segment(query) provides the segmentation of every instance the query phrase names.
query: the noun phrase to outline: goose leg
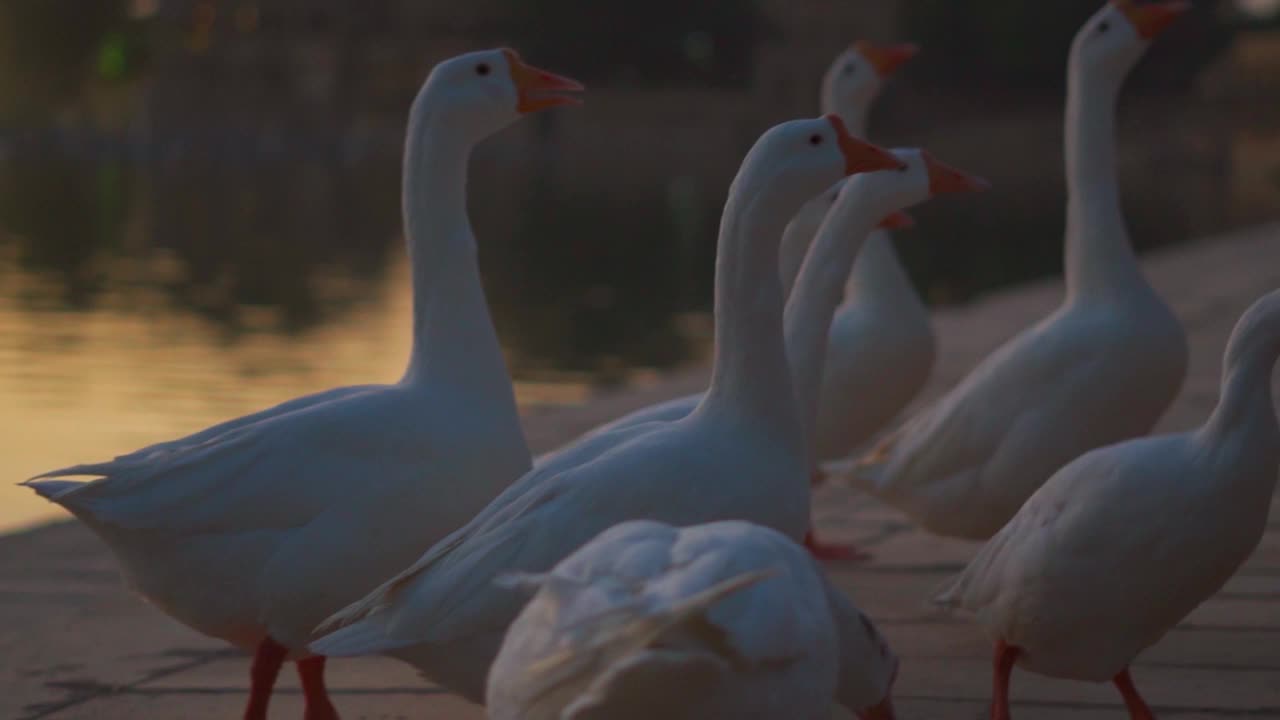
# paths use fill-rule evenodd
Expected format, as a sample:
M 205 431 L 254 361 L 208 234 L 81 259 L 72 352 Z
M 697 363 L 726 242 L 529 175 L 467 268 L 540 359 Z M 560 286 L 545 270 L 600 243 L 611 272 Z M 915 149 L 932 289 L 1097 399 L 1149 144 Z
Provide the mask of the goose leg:
M 267 636 L 260 643 L 256 649 L 251 668 L 251 687 L 250 696 L 243 716 L 244 720 L 267 720 L 267 710 L 273 688 L 280 669 L 287 655 L 287 649 Z
M 297 661 L 296 665 L 305 700 L 304 720 L 339 720 L 339 716 L 328 696 L 324 681 L 324 669 L 326 658 L 322 656 L 313 656 Z
M 1113 682 L 1120 692 L 1129 712 L 1131 720 L 1156 720 L 1152 712 L 1138 692 L 1133 682 L 1128 667 L 1114 677 Z
M 871 556 L 852 545 L 840 545 L 826 544 L 817 540 L 812 527 L 805 536 L 803 545 L 813 557 L 821 561 L 857 561 L 868 560 Z M 815 487 L 825 482 L 825 475 L 820 469 L 816 468 L 811 471 L 811 487 Z
M 806 534 L 804 540 L 804 546 L 813 557 L 821 561 L 859 561 L 868 559 L 872 556 L 852 545 L 825 544 L 816 539 L 814 532 L 811 528 Z
M 992 720 L 1010 720 L 1009 696 L 1010 678 L 1016 660 L 1020 652 L 1019 648 L 1007 644 L 1002 640 L 996 643 L 993 675 L 994 679 L 991 715 Z

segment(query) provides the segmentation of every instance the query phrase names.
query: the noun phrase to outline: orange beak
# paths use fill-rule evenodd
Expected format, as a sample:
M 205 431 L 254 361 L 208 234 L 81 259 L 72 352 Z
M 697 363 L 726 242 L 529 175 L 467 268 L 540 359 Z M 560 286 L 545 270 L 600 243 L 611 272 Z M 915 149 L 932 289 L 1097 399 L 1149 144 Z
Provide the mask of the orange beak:
M 900 230 L 912 228 L 916 224 L 914 219 L 908 214 L 901 211 L 897 211 L 887 216 L 879 223 L 878 227 L 882 229 L 891 230 Z
M 966 173 L 939 161 L 927 152 L 922 153 L 928 173 L 930 194 L 935 195 L 962 192 L 981 192 L 990 189 L 990 183 L 981 177 Z
M 837 114 L 827 114 L 825 117 L 835 129 L 840 149 L 845 159 L 845 175 L 851 175 L 856 173 L 903 168 L 905 164 L 887 150 L 852 136 L 843 122 Z
M 579 92 L 585 89 L 583 85 L 575 80 L 548 72 L 529 65 L 523 62 L 515 51 L 508 49 L 503 51 L 508 62 L 511 79 L 517 91 L 517 111 L 522 114 L 534 112 L 556 106 L 581 104 L 581 98 L 557 94 L 561 92 Z
M 887 45 L 880 45 L 864 41 L 860 41 L 854 44 L 854 49 L 870 62 L 882 78 L 890 76 L 901 66 L 918 54 L 920 50 L 919 46 L 910 43 Z
M 1141 37 L 1150 40 L 1163 31 L 1179 17 L 1191 9 L 1192 5 L 1186 0 L 1165 0 L 1138 5 L 1132 0 L 1112 0 L 1112 4 L 1123 13 L 1134 26 Z

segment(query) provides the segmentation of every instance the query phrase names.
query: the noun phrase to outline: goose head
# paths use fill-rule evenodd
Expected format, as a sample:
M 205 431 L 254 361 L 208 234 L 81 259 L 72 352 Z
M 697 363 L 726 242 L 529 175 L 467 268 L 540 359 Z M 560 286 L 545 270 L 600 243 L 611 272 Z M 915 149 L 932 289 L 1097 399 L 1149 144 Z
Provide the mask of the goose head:
M 821 90 L 821 101 L 823 112 L 837 113 L 848 122 L 864 117 L 881 90 L 885 81 L 902 65 L 918 53 L 919 47 L 913 44 L 897 44 L 885 45 L 859 41 L 837 56 L 823 76 Z
M 446 123 L 472 141 L 478 141 L 506 127 L 523 115 L 552 107 L 581 103 L 580 99 L 571 94 L 585 89 L 576 81 L 526 64 L 513 49 L 500 48 L 463 54 L 441 62 L 433 68 L 416 99 L 411 114 L 411 122 L 430 116 L 434 122 Z
M 734 182 L 731 194 L 749 198 L 754 205 L 766 200 L 771 215 L 778 214 L 789 217 L 805 202 L 843 177 L 857 173 L 896 169 L 903 164 L 898 158 L 886 150 L 851 135 L 842 120 L 833 113 L 819 118 L 794 120 L 777 125 L 764 133 L 748 153 Z
M 1192 5 L 1185 0 L 1156 0 L 1152 2 L 1140 2 L 1136 0 L 1111 0 L 1078 31 L 1072 44 L 1071 55 L 1072 66 L 1122 77 L 1138 62 L 1153 39 L 1189 9 Z
M 917 149 L 899 149 L 891 152 L 901 162 L 897 169 L 870 173 L 840 180 L 820 195 L 808 201 L 784 228 L 780 245 L 779 270 L 784 293 L 790 295 L 811 242 L 848 187 L 856 188 L 849 199 L 859 207 L 880 213 L 878 228 L 894 231 L 914 226 L 912 218 L 901 210 L 924 201 L 937 194 L 982 191 L 990 187 L 986 181 L 941 162 L 925 151 Z
M 936 195 L 969 192 L 980 192 L 989 189 L 990 185 L 985 179 L 958 169 L 939 160 L 928 152 L 917 148 L 905 148 L 890 151 L 903 164 L 895 170 L 870 173 L 850 178 L 836 192 L 826 194 L 832 206 L 844 192 L 856 192 L 860 202 L 868 203 L 882 213 L 881 228 L 901 222 L 900 210 L 922 202 Z

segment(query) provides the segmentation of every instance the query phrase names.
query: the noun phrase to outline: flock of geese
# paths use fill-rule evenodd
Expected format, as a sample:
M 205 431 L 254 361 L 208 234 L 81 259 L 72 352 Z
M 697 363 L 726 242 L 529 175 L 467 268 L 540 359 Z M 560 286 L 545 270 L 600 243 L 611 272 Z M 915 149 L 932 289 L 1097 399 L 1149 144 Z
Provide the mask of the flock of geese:
M 882 82 L 915 48 L 859 43 L 836 59 L 821 83 L 824 116 L 771 127 L 750 149 L 729 189 L 720 224 L 715 275 L 713 372 L 706 392 L 640 410 L 535 460 L 526 447 L 506 366 L 484 298 L 466 206 L 468 160 L 473 146 L 528 113 L 576 102 L 578 82 L 528 66 L 511 49 L 469 53 L 436 65 L 411 106 L 403 168 L 404 226 L 414 273 L 413 349 L 404 377 L 393 385 L 342 386 L 109 460 L 47 472 L 25 483 L 82 520 L 115 552 L 128 583 L 152 604 L 193 629 L 254 651 L 246 720 L 265 720 L 274 680 L 286 660 L 298 665 L 309 720 L 336 719 L 323 679 L 326 657 L 378 654 L 400 658 L 500 719 L 825 718 L 835 702 L 864 720 L 890 719 L 898 661 L 872 622 L 829 582 L 814 557 L 848 557 L 856 550 L 820 544 L 810 533 L 810 484 L 825 477 L 851 482 L 936 534 L 988 541 L 935 602 L 971 612 L 995 644 L 993 719 L 1009 718 L 1008 687 L 1013 666 L 1055 677 L 1114 682 L 1134 720 L 1154 717 L 1127 674 L 1130 662 L 1227 581 L 1261 539 L 1280 460 L 1280 439 L 1269 380 L 1280 351 L 1280 291 L 1263 297 L 1242 316 L 1226 348 L 1220 402 L 1200 429 L 1144 438 L 1176 396 L 1186 371 L 1188 350 L 1182 325 L 1144 278 L 1128 240 L 1117 189 L 1114 118 L 1119 88 L 1152 39 L 1188 6 L 1183 2 L 1112 0 L 1083 25 L 1071 47 L 1065 131 L 1069 201 L 1065 242 L 1066 297 L 1060 308 L 995 351 L 949 393 L 870 446 L 930 376 L 935 344 L 927 313 L 894 254 L 888 230 L 912 222 L 901 211 L 938 194 L 983 191 L 987 183 L 918 149 L 883 150 L 859 138 Z

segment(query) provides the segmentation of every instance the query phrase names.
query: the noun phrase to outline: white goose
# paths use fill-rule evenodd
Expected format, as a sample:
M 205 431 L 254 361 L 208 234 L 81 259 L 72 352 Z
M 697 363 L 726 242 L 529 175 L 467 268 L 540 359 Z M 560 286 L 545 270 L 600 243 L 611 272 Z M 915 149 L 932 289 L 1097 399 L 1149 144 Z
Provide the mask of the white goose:
M 1089 449 L 1147 433 L 1173 400 L 1184 378 L 1188 352 L 1185 334 L 1178 320 L 1145 280 L 1130 246 L 1120 206 L 1115 167 L 1114 113 L 1118 92 L 1125 76 L 1157 34 L 1184 9 L 1180 2 L 1156 2 L 1138 6 L 1118 0 L 1098 11 L 1078 33 L 1071 49 L 1066 124 L 1066 155 L 1069 196 L 1066 238 L 1066 299 L 1056 312 L 1011 340 L 979 364 L 957 387 L 904 425 L 861 461 L 827 466 L 829 474 L 849 476 L 854 484 L 900 509 L 932 533 L 976 539 L 990 538 L 1055 470 Z
M 1089 681 L 1115 681 L 1134 720 L 1149 720 L 1153 716 L 1134 687 L 1128 671 L 1129 663 L 1223 585 L 1255 549 L 1263 534 L 1280 464 L 1280 434 L 1272 401 L 1271 375 L 1280 353 L 1280 292 L 1273 292 L 1255 303 L 1240 319 L 1226 348 L 1219 403 L 1206 423 L 1196 431 L 1127 441 L 1089 452 L 1058 471 L 989 543 L 937 602 L 973 611 L 996 645 L 994 719 L 1008 720 L 1008 678 L 1015 663 L 1038 674 Z
M 832 436 L 852 438 L 877 431 L 916 395 L 932 368 L 934 341 L 927 309 L 914 290 L 891 245 L 887 230 L 911 226 L 911 219 L 903 213 L 893 213 L 863 241 L 855 239 L 855 269 L 845 293 L 846 303 L 834 312 L 797 320 L 829 328 L 825 375 L 815 428 L 817 460 L 841 454 L 829 450 Z M 856 137 L 864 137 L 870 110 L 888 77 L 919 52 L 915 44 L 879 45 L 863 41 L 841 53 L 829 67 L 821 82 L 820 103 L 824 113 L 837 114 Z M 779 261 L 784 297 L 790 299 L 800 268 L 819 229 L 843 187 L 844 179 L 803 206 L 783 231 Z M 642 408 L 588 432 L 587 438 L 650 422 L 676 420 L 691 412 L 701 400 L 701 392 Z M 811 533 L 804 542 L 817 557 L 825 559 L 852 559 L 862 556 L 854 547 L 823 544 Z M 794 383 L 809 374 L 823 375 L 823 364 L 795 362 L 791 339 L 787 339 Z M 539 465 L 557 455 L 555 451 L 535 461 Z M 842 265 L 847 276 L 851 265 Z
M 840 597 L 829 603 L 828 594 L 840 594 L 826 582 L 817 566 L 793 541 L 775 531 L 739 521 L 725 521 L 681 529 L 650 521 L 632 521 L 610 528 L 544 574 L 519 577 L 520 583 L 538 590 L 509 629 L 489 675 L 486 697 L 487 713 L 495 720 L 618 720 L 659 718 L 699 720 L 827 719 L 834 699 L 865 720 L 894 718 L 890 693 L 898 662 L 870 620 Z
M 820 385 L 828 344 L 828 329 L 842 295 L 845 279 L 863 247 L 863 241 L 884 225 L 901 226 L 910 219 L 899 211 L 939 194 L 986 190 L 987 182 L 939 162 L 927 153 L 917 149 L 900 149 L 893 152 L 903 165 L 900 171 L 872 173 L 855 176 L 833 188 L 837 198 L 831 201 L 826 217 L 811 246 L 785 310 L 784 322 L 787 353 L 809 454 L 813 458 L 814 429 L 821 397 Z M 694 394 L 645 408 L 589 433 L 582 442 L 568 446 L 568 450 L 627 437 L 626 430 L 647 422 L 676 420 L 688 414 L 701 402 L 703 394 Z M 810 531 L 803 542 L 820 559 L 849 559 L 858 553 L 853 548 L 820 544 Z
M 545 463 L 519 480 L 467 525 L 429 550 L 417 563 L 326 624 L 342 628 L 310 645 L 325 655 L 389 654 L 410 662 L 434 680 L 478 702 L 483 700 L 485 677 L 505 630 L 524 604 L 519 593 L 493 586 L 493 579 L 502 572 L 545 572 L 604 529 L 628 519 L 654 519 L 682 526 L 723 519 L 742 519 L 770 527 L 799 541 L 807 530 L 809 509 L 808 466 L 783 344 L 782 301 L 777 268 L 778 239 L 786 222 L 800 204 L 847 173 L 897 167 L 901 162 L 885 151 L 850 137 L 836 117 L 790 121 L 767 131 L 749 152 L 731 188 L 722 219 L 716 268 L 715 353 L 712 387 L 697 409 L 682 420 L 623 429 L 630 439 L 604 438 L 608 444 L 581 443 L 559 469 Z
M 128 584 L 163 611 L 198 631 L 256 651 L 246 718 L 265 718 L 272 684 L 285 657 L 297 659 L 311 720 L 337 717 L 323 687 L 323 657 L 308 657 L 305 648 L 317 623 L 405 567 L 435 542 L 460 526 L 531 465 L 507 370 L 484 299 L 465 202 L 467 168 L 472 146 L 529 112 L 574 101 L 554 91 L 580 90 L 578 83 L 529 67 L 510 49 L 462 54 L 435 67 L 412 105 L 404 158 L 404 222 L 414 274 L 414 346 L 406 374 L 397 384 L 341 388 L 302 398 L 176 441 L 152 446 L 108 462 L 53 470 L 26 483 L 37 492 L 73 512 L 113 548 Z M 99 476 L 87 482 L 64 479 L 75 476 Z
M 913 400 L 926 383 L 934 365 L 936 342 L 927 306 L 919 296 L 893 248 L 893 240 L 887 229 L 877 229 L 867 238 L 852 268 L 841 304 L 831 322 L 814 437 L 814 450 L 818 461 L 846 456 L 881 431 Z M 865 137 L 869 110 L 888 76 L 919 51 L 914 45 L 877 46 L 860 42 L 836 60 L 823 79 L 821 102 L 825 112 L 837 112 L 849 125 L 852 133 Z M 793 220 L 783 241 L 783 272 L 788 274 L 795 246 L 806 247 L 830 206 L 828 193 L 808 203 Z M 784 288 L 790 281 L 784 275 Z
M 876 219 L 939 194 L 986 190 L 986 181 L 949 167 L 921 150 L 899 150 L 894 152 L 906 166 L 900 171 L 867 174 L 850 178 L 839 192 L 811 246 L 786 309 L 786 341 L 811 467 L 817 458 L 819 409 L 824 398 L 824 365 L 830 361 L 829 334 L 850 268 L 866 249 L 861 240 L 869 240 L 877 231 Z M 817 558 L 842 559 L 858 557 L 856 548 L 819 543 L 812 530 L 805 537 L 804 543 Z M 860 341 L 875 345 L 875 337 L 863 337 Z M 856 403 L 859 398 L 848 398 L 849 403 Z

